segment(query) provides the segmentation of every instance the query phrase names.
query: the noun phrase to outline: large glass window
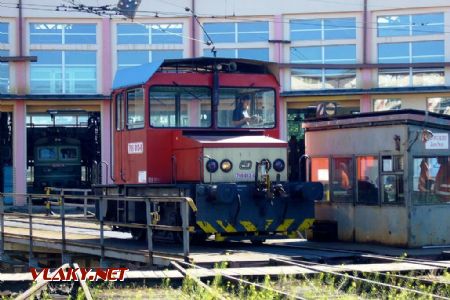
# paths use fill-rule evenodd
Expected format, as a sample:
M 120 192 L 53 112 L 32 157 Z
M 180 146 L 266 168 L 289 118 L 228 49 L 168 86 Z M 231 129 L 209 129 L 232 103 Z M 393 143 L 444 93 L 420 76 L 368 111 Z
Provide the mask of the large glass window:
M 144 127 L 145 107 L 144 96 L 144 92 L 143 88 L 140 88 L 131 90 L 126 92 L 127 98 L 127 129 L 135 129 Z
M 31 64 L 31 92 L 37 94 L 51 94 L 66 93 L 73 94 L 77 93 L 86 94 L 97 92 L 96 67 L 96 51 L 66 51 L 50 50 L 48 51 L 30 51 L 30 54 L 38 57 L 38 61 Z
M 442 114 L 450 115 L 450 98 L 447 98 L 437 97 L 435 98 L 428 98 L 427 101 L 427 109 L 428 111 Z
M 183 57 L 183 50 L 123 50 L 119 50 L 117 53 L 118 65 L 118 69 L 129 67 L 138 66 L 143 64 L 150 63 L 156 61 L 161 61 L 165 59 L 174 59 Z
M 88 121 L 89 116 L 87 114 L 65 115 L 54 115 L 54 117 L 46 113 L 44 114 L 39 114 L 35 114 L 27 115 L 27 127 L 43 127 L 54 126 L 77 127 L 87 127 Z
M 241 58 L 258 60 L 269 61 L 269 48 L 247 48 L 239 49 L 231 48 L 229 49 L 216 49 L 216 57 L 235 58 Z M 210 49 L 204 49 L 203 55 L 206 57 L 213 57 L 213 54 Z
M 356 23 L 355 18 L 336 18 L 331 19 L 308 19 L 290 20 L 290 36 L 291 40 L 324 40 L 347 39 L 356 39 Z
M 349 157 L 333 157 L 332 160 L 331 195 L 332 201 L 341 202 L 353 202 L 354 194 L 354 180 L 353 163 L 353 159 Z
M 267 42 L 269 38 L 269 23 L 265 21 L 255 21 L 253 22 L 232 22 L 210 23 L 204 23 L 203 25 L 206 31 L 212 40 L 215 44 L 220 43 L 232 43 L 255 42 Z M 204 38 L 205 42 L 209 40 L 208 39 L 205 34 Z
M 269 50 L 268 46 L 255 48 L 254 43 L 268 42 L 269 38 L 269 23 L 266 21 L 250 21 L 248 22 L 236 22 L 204 23 L 203 26 L 214 44 L 219 46 L 215 48 L 216 54 L 217 57 L 238 58 L 242 58 L 269 61 Z M 212 57 L 213 54 L 210 48 L 204 48 L 203 55 L 207 57 Z M 208 38 L 205 33 L 204 38 L 205 42 L 207 42 Z M 229 44 L 224 47 L 224 44 Z
M 379 180 L 378 156 L 364 156 L 362 157 L 357 157 L 357 202 L 361 203 L 374 204 L 378 204 L 379 187 L 378 178 Z
M 8 44 L 9 42 L 9 25 L 8 23 L 4 23 L 0 22 L 0 43 L 3 44 Z
M 399 15 L 381 16 L 377 18 L 378 31 L 378 37 L 403 36 L 412 36 L 436 34 L 444 34 L 444 13 L 429 13 L 427 14 Z
M 224 128 L 273 128 L 275 125 L 275 92 L 273 89 L 265 88 L 220 88 L 219 93 L 218 126 Z
M 291 71 L 291 90 L 306 89 L 315 89 L 350 88 L 356 88 L 356 69 L 307 69 L 293 68 Z M 356 45 L 331 45 L 327 46 L 291 47 L 291 63 L 317 64 L 352 64 L 356 63 Z
M 96 44 L 96 24 L 65 24 L 43 23 L 30 23 L 30 44 Z
M 389 43 L 384 43 L 378 44 L 378 62 L 387 64 L 392 63 L 411 63 L 434 62 L 443 62 L 445 54 L 444 45 L 444 41 L 419 41 L 417 42 Z M 418 86 L 441 85 L 445 84 L 444 67 L 440 68 L 389 68 L 379 69 L 378 80 L 379 87 L 385 87 Z
M 175 23 L 171 24 L 117 24 L 117 42 L 119 45 L 124 44 L 183 44 L 183 25 L 179 23 Z
M 323 184 L 324 188 L 323 200 L 328 201 L 330 200 L 330 196 L 329 187 L 330 189 L 329 180 L 329 159 L 325 157 L 319 158 L 321 157 L 315 157 L 311 159 L 311 181 L 314 182 L 320 182 Z
M 439 156 L 435 157 L 416 157 L 413 161 L 413 169 L 414 173 L 413 180 L 413 200 L 414 204 L 437 204 L 450 202 L 450 157 L 446 156 Z
M 373 104 L 373 111 L 382 111 L 393 110 L 397 110 L 401 109 L 401 99 L 389 98 L 385 98 L 387 99 L 374 99 Z
M 211 127 L 211 103 L 212 101 L 210 88 L 204 87 L 171 86 L 154 86 L 150 88 L 150 125 L 154 127 Z
M 8 63 L 0 62 L 0 93 L 8 93 L 9 91 L 9 65 Z M 9 56 L 9 51 L 7 50 L 6 49 L 8 49 L 9 39 L 9 24 L 7 23 L 0 23 L 0 44 L 6 44 L 2 46 L 5 50 L 0 50 L 0 56 Z
M 9 89 L 9 64 L 7 63 L 0 62 L 0 93 L 8 93 Z M 9 52 L 5 50 L 0 50 L 0 56 L 8 56 L 9 54 Z
M 384 43 L 378 44 L 378 63 L 409 63 L 432 62 L 444 62 L 444 41 L 440 40 L 438 41 L 420 41 L 416 42 L 394 43 Z

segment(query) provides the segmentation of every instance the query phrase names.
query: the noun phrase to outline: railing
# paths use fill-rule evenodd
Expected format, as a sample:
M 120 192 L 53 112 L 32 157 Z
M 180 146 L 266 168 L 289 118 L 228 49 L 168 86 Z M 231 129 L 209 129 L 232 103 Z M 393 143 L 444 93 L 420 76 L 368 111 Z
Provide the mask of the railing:
M 0 228 L 1 232 L 0 251 L 0 255 L 3 255 L 5 250 L 5 216 L 10 216 L 20 218 L 28 218 L 29 240 L 29 259 L 30 265 L 33 258 L 33 218 L 42 218 L 44 217 L 33 213 L 33 199 L 48 200 L 48 201 L 57 197 L 60 203 L 60 211 L 59 215 L 51 216 L 44 218 L 60 219 L 61 223 L 61 255 L 63 264 L 67 262 L 65 255 L 67 254 L 66 227 L 66 221 L 83 221 L 83 223 L 90 223 L 99 224 L 100 245 L 101 253 L 101 265 L 105 258 L 105 226 L 115 226 L 127 228 L 136 228 L 147 229 L 147 249 L 149 258 L 148 263 L 152 265 L 155 253 L 163 256 L 168 253 L 159 252 L 154 252 L 153 235 L 153 231 L 157 230 L 177 232 L 182 232 L 183 240 L 183 256 L 185 260 L 188 260 L 190 250 L 189 243 L 189 232 L 193 232 L 193 227 L 189 227 L 189 216 L 190 208 L 195 212 L 197 209 L 192 199 L 188 197 L 136 197 L 112 196 L 80 195 L 75 196 L 69 195 L 48 195 L 24 194 L 0 193 Z M 106 214 L 107 201 L 112 201 L 145 202 L 146 206 L 146 224 L 115 222 L 105 221 L 104 217 Z M 83 218 L 66 216 L 66 200 L 71 199 L 79 199 L 82 198 L 88 200 L 95 201 L 98 208 L 99 219 L 91 218 Z M 177 226 L 157 224 L 157 213 L 151 209 L 153 203 L 180 203 L 180 213 L 182 221 L 181 226 Z M 27 213 L 15 212 L 5 212 L 4 207 L 4 197 L 23 198 L 27 198 Z
M 90 204 L 87 197 L 92 190 L 90 189 L 84 189 L 66 188 L 46 187 L 45 189 L 47 195 L 56 195 L 51 192 L 55 192 L 62 196 L 70 195 L 71 196 L 77 196 L 81 194 L 82 198 L 74 198 L 70 199 L 74 202 L 77 202 L 81 200 L 84 203 L 66 203 L 65 205 L 69 207 L 82 207 L 83 211 L 84 217 L 88 217 L 88 208 L 95 208 L 95 204 Z M 48 210 L 51 210 L 51 205 L 56 206 L 54 205 L 60 206 L 60 198 L 49 198 L 46 205 Z

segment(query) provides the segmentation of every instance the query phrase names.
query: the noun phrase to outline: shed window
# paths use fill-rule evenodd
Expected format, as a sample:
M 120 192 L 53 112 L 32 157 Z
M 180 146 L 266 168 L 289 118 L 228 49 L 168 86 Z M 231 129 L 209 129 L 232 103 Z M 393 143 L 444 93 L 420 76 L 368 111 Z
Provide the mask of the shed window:
M 404 198 L 403 165 L 403 157 L 394 155 L 386 155 L 381 157 L 381 182 L 382 202 L 386 204 L 395 204 L 404 203 Z
M 379 185 L 378 180 L 379 174 L 378 161 L 378 157 L 374 156 L 365 156 L 361 157 L 357 157 L 357 183 L 358 195 L 357 202 L 362 203 L 374 204 L 378 204 Z
M 427 204 L 437 204 L 450 202 L 450 157 L 446 156 L 440 156 L 436 157 L 418 157 L 413 159 L 413 203 L 418 205 Z
M 332 169 L 331 188 L 332 200 L 338 202 L 353 202 L 354 188 L 354 184 L 353 159 L 350 157 L 342 157 L 336 158 L 332 158 Z
M 316 157 L 311 159 L 311 181 L 316 182 L 320 182 L 323 184 L 324 188 L 323 200 L 328 201 L 330 200 L 329 185 L 329 159 L 324 157 Z
M 448 97 L 443 98 L 441 97 L 437 97 L 435 98 L 428 98 L 427 101 L 427 110 L 433 112 L 443 114 L 450 115 L 450 98 Z

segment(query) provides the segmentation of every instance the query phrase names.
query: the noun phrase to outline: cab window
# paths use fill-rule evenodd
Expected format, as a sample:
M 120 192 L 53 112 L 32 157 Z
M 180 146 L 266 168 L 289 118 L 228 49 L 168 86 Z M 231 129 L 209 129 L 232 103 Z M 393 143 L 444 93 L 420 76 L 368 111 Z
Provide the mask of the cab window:
M 270 88 L 219 88 L 219 95 L 218 120 L 218 127 L 225 128 L 274 128 L 276 123 L 275 114 L 275 91 Z
M 139 89 L 135 89 L 127 91 L 127 129 L 136 129 L 144 127 L 144 117 L 145 113 L 144 106 L 144 92 L 142 88 L 137 88 Z
M 150 111 L 150 126 L 154 127 L 181 128 L 206 128 L 211 126 L 211 115 L 212 105 L 211 90 L 207 87 L 177 86 L 152 86 L 149 91 Z
M 124 117 L 124 103 L 122 94 L 118 94 L 116 97 L 115 116 L 116 126 L 116 130 L 119 131 L 124 129 L 125 118 Z

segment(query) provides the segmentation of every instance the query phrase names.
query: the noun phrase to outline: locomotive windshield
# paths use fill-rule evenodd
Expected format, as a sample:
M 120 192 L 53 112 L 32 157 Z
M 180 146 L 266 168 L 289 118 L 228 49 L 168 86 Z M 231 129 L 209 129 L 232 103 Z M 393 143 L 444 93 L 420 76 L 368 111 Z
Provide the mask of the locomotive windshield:
M 60 147 L 59 149 L 60 151 L 60 155 L 59 153 L 60 160 L 78 160 L 77 149 L 76 147 Z
M 225 128 L 273 128 L 275 125 L 275 90 L 268 88 L 219 88 L 219 94 L 218 121 L 218 127 Z
M 210 88 L 206 87 L 178 86 L 152 86 L 149 91 L 150 107 L 150 126 L 160 128 L 207 128 L 212 126 L 212 92 Z M 217 127 L 222 128 L 275 128 L 275 91 L 270 88 L 225 88 L 219 88 L 219 95 Z
M 38 147 L 38 160 L 45 161 L 52 160 L 56 160 L 57 158 L 57 154 L 56 147 Z
M 211 90 L 206 87 L 171 86 L 154 86 L 150 88 L 150 125 L 153 127 L 185 127 L 202 128 L 211 126 Z

